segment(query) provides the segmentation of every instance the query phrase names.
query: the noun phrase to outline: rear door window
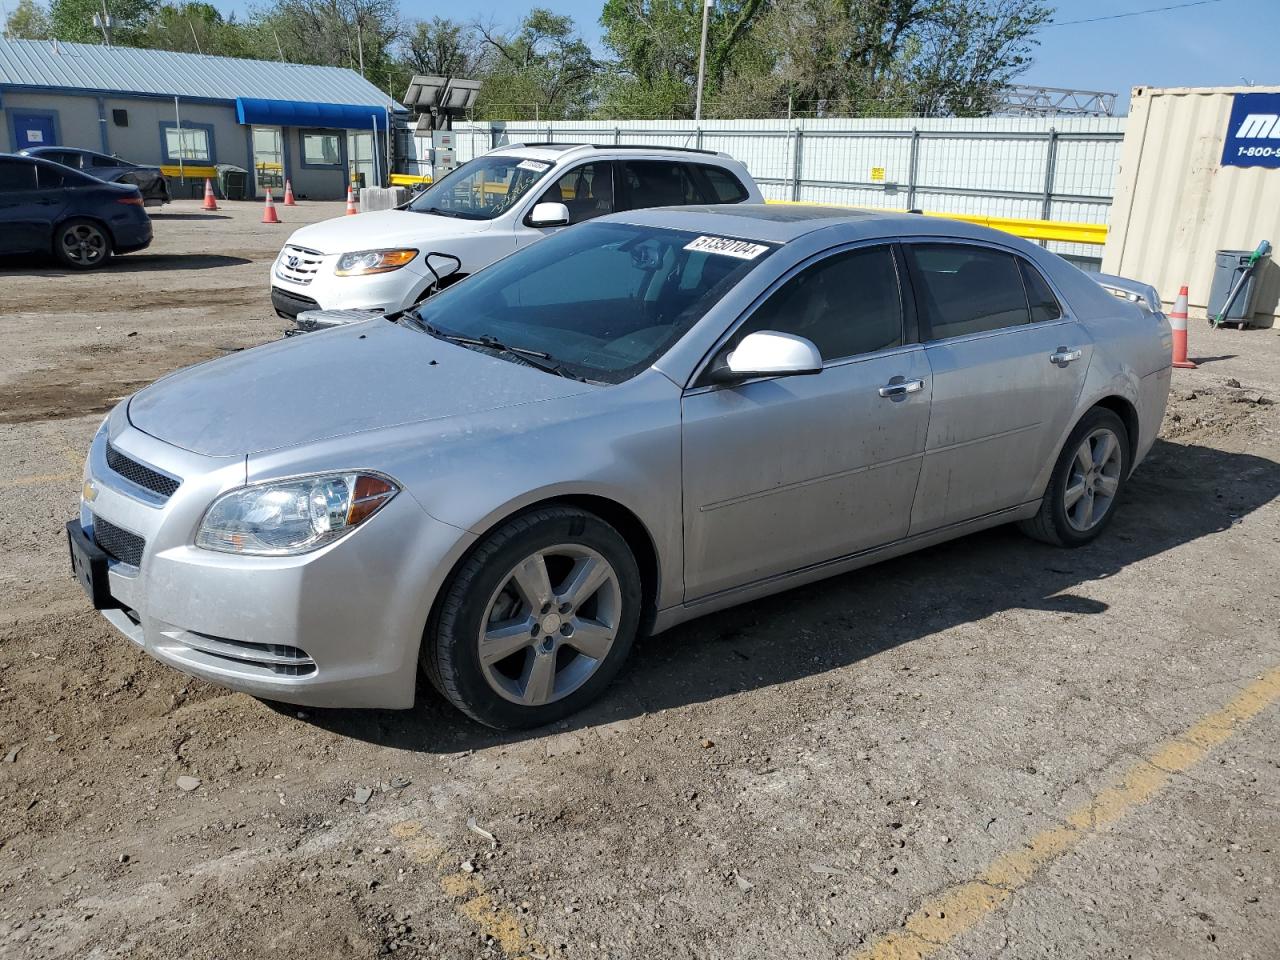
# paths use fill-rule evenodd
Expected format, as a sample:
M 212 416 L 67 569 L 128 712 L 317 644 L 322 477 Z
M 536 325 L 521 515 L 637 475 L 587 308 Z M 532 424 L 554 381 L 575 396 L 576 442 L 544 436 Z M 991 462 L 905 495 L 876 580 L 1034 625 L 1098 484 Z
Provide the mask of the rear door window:
M 0 192 L 16 192 L 36 188 L 35 164 L 18 160 L 0 159 Z
M 694 170 L 703 178 L 705 185 L 703 192 L 707 195 L 707 202 L 717 204 L 739 203 L 748 199 L 749 193 L 737 178 L 723 168 L 704 164 L 694 165 Z
M 905 244 L 924 330 L 928 331 L 928 339 L 937 340 L 1029 324 L 1030 320 L 1027 297 L 1018 264 L 1013 256 L 994 249 L 968 244 Z
M 701 192 L 683 163 L 664 161 L 624 161 L 617 164 L 619 175 L 626 192 L 624 209 L 640 209 L 653 207 L 698 204 L 705 202 Z
M 1039 271 L 1027 261 L 1019 261 L 1026 286 L 1026 291 L 1031 313 L 1031 322 L 1041 322 L 1061 318 L 1063 312 L 1052 290 Z

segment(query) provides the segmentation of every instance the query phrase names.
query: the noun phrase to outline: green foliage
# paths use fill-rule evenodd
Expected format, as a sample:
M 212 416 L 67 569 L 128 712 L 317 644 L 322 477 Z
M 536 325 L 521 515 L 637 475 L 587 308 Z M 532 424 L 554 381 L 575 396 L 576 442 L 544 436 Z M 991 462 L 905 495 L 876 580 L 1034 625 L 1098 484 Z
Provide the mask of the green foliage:
M 53 35 L 51 22 L 47 13 L 35 0 L 19 0 L 16 6 L 9 14 L 5 21 L 4 36 L 9 39 L 44 40 L 51 39 Z
M 483 83 L 477 105 L 477 116 L 509 119 L 575 119 L 586 115 L 597 68 L 589 47 L 577 32 L 571 18 L 555 14 L 543 8 L 533 8 L 514 31 L 504 32 L 492 26 L 476 25 L 482 52 L 479 67 Z
M 51 0 L 50 15 L 53 36 L 61 40 L 89 43 L 103 43 L 101 28 L 94 25 L 94 17 L 103 15 L 103 0 Z M 146 22 L 155 6 L 147 0 L 109 0 L 107 7 L 114 22 L 111 34 L 113 43 L 119 45 L 142 46 Z

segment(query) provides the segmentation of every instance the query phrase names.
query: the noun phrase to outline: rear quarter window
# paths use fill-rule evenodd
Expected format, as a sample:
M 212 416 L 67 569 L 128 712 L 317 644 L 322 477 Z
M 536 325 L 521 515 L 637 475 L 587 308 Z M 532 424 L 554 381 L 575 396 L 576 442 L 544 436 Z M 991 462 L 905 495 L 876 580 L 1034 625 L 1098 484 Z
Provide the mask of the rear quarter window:
M 0 160 L 0 192 L 12 192 L 36 188 L 35 168 L 36 164 L 17 160 Z
M 734 175 L 720 167 L 708 165 L 697 165 L 696 169 L 702 176 L 707 184 L 708 202 L 726 204 L 743 202 L 749 198 L 749 192 Z

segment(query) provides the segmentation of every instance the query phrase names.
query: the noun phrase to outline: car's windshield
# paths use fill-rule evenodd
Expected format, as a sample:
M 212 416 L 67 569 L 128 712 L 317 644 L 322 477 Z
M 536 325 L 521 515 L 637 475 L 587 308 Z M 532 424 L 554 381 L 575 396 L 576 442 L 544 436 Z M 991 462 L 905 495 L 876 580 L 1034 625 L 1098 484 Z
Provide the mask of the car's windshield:
M 409 205 L 410 210 L 468 219 L 487 220 L 495 218 L 508 210 L 538 182 L 553 166 L 550 162 L 517 156 L 490 156 L 477 158 L 463 165 L 416 197 Z
M 763 243 L 618 223 L 587 223 L 556 234 L 498 262 L 419 306 L 414 317 L 439 332 L 473 338 L 490 338 L 507 346 L 535 352 L 575 376 L 614 384 L 627 379 L 654 362 L 774 248 Z

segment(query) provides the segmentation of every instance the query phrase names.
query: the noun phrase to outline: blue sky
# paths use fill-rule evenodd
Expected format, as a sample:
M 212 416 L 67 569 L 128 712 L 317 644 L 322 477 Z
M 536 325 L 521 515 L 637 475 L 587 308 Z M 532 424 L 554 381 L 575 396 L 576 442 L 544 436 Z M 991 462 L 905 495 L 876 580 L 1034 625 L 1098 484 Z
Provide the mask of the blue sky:
M 1280 0 L 1217 0 L 1203 5 L 1127 18 L 1086 24 L 1053 26 L 1042 31 L 1034 63 L 1022 79 L 1045 86 L 1069 87 L 1119 93 L 1124 103 L 1132 86 L 1200 86 L 1240 84 L 1242 76 L 1258 85 L 1280 83 Z M 426 18 L 436 14 L 457 17 L 475 17 L 513 25 L 535 4 L 572 15 L 589 41 L 599 47 L 598 16 L 604 0 L 478 0 L 463 7 L 426 0 L 400 0 L 406 18 Z M 1063 21 L 1100 17 L 1176 4 L 1187 0 L 1060 0 L 1056 5 L 1056 20 Z M 244 9 L 247 0 L 231 0 L 231 8 Z

